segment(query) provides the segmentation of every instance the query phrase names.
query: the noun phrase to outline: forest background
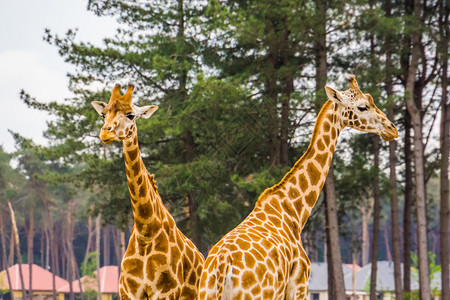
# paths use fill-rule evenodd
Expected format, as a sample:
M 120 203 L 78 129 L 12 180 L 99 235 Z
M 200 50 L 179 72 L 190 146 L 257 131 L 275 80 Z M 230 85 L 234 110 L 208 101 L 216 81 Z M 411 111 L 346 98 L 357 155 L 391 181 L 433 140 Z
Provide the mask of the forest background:
M 56 48 L 64 60 L 76 68 L 68 76 L 70 89 L 74 97 L 63 99 L 37 99 L 23 89 L 20 99 L 29 107 L 48 112 L 52 116 L 45 134 L 48 144 L 41 146 L 15 132 L 16 152 L 0 151 L 0 222 L 2 269 L 17 262 L 36 263 L 71 281 L 81 275 L 80 266 L 95 254 L 98 266 L 119 264 L 131 230 L 132 215 L 120 142 L 105 147 L 97 137 L 102 121 L 90 105 L 90 101 L 108 101 L 114 83 L 136 83 L 135 99 L 139 105 L 155 104 L 160 107 L 151 119 L 137 121 L 141 153 L 148 170 L 156 175 L 159 193 L 181 229 L 205 255 L 211 246 L 248 215 L 261 192 L 279 181 L 307 148 L 318 109 L 327 99 L 322 87 L 326 84 L 342 90 L 347 89 L 346 74 L 356 74 L 361 90 L 372 95 L 378 105 L 398 127 L 400 136 L 395 142 L 385 143 L 372 134 L 361 134 L 349 129 L 343 131 L 334 156 L 332 172 L 302 234 L 304 245 L 311 260 L 329 262 L 330 298 L 339 299 L 340 274 L 334 266 L 354 262 L 362 266 L 378 260 L 393 260 L 400 282 L 396 282 L 396 298 L 410 296 L 412 256 L 419 272 L 420 299 L 429 299 L 429 263 L 441 265 L 442 282 L 449 282 L 449 203 L 448 190 L 449 134 L 448 67 L 449 1 L 388 0 L 382 1 L 287 0 L 267 1 L 91 1 L 86 8 L 98 15 L 116 18 L 119 25 L 115 37 L 105 37 L 101 46 L 76 40 L 76 29 L 69 29 L 65 35 L 55 34 L 50 27 L 43 34 L 45 41 Z M 15 212 L 19 238 L 15 242 L 8 203 Z M 341 251 L 327 251 L 331 244 L 339 243 Z M 442 297 L 448 299 L 448 285 L 443 284 Z

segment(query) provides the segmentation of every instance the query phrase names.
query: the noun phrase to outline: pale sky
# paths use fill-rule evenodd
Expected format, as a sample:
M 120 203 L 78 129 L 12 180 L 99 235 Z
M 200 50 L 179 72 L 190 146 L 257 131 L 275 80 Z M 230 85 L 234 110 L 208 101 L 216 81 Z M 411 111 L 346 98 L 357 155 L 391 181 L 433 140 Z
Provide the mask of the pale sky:
M 42 133 L 46 128 L 46 121 L 50 118 L 47 114 L 27 107 L 19 98 L 19 93 L 22 88 L 29 94 L 41 101 L 61 101 L 71 95 L 68 89 L 68 80 L 66 74 L 75 68 L 64 62 L 57 52 L 57 48 L 43 41 L 44 29 L 48 28 L 55 34 L 62 36 L 70 29 L 78 28 L 77 40 L 87 41 L 100 45 L 104 37 L 112 37 L 118 25 L 113 18 L 97 17 L 91 12 L 87 11 L 87 0 L 0 0 L 0 89 L 3 95 L 0 99 L 1 106 L 0 129 L 0 143 L 7 152 L 15 151 L 14 141 L 8 129 L 17 132 L 39 144 L 45 143 Z

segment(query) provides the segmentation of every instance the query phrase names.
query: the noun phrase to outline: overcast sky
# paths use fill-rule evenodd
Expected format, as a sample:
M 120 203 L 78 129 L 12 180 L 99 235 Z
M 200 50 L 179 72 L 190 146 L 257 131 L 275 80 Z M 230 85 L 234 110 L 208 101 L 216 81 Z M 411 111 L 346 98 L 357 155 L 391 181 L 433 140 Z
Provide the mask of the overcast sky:
M 62 36 L 70 29 L 78 28 L 77 40 L 89 41 L 95 44 L 101 44 L 103 38 L 113 36 L 117 25 L 114 19 L 96 16 L 91 12 L 87 11 L 87 0 L 0 0 L 0 88 L 1 92 L 0 143 L 6 152 L 11 152 L 16 149 L 9 129 L 31 139 L 40 144 L 46 143 L 42 134 L 46 127 L 47 114 L 29 108 L 19 99 L 19 93 L 22 88 L 32 96 L 41 101 L 61 100 L 70 96 L 68 89 L 67 72 L 74 69 L 71 65 L 64 63 L 63 59 L 58 55 L 57 48 L 43 41 L 44 29 L 49 28 L 52 32 Z

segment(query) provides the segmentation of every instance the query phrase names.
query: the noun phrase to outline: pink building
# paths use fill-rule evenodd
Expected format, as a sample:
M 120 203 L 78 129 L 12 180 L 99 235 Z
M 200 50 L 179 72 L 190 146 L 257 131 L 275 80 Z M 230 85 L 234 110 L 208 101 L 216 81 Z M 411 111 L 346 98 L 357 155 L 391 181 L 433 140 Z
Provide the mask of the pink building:
M 100 287 L 102 296 L 101 300 L 110 300 L 115 299 L 118 294 L 118 288 L 119 274 L 117 266 L 105 266 L 100 269 Z M 94 272 L 95 277 L 88 276 L 84 276 L 80 279 L 82 287 L 84 293 L 91 291 L 98 292 L 98 286 L 97 271 Z M 61 295 L 66 295 L 70 293 L 70 287 L 68 281 L 67 284 L 63 286 L 58 289 L 58 294 L 60 295 L 60 299 L 62 300 Z M 72 289 L 75 294 L 80 294 L 80 289 L 79 280 L 72 281 Z
M 52 299 L 53 297 L 53 275 L 52 273 L 37 265 L 33 264 L 31 273 L 32 279 L 33 299 L 41 300 Z M 11 280 L 12 291 L 15 299 L 23 299 L 22 290 L 22 286 L 20 278 L 19 265 L 17 264 L 8 268 L 9 275 Z M 29 291 L 30 275 L 30 269 L 28 264 L 22 264 L 22 273 L 25 290 Z M 9 291 L 9 284 L 6 270 L 0 271 L 0 290 Z M 68 281 L 58 276 L 55 276 L 56 291 L 57 290 L 66 285 L 68 285 Z

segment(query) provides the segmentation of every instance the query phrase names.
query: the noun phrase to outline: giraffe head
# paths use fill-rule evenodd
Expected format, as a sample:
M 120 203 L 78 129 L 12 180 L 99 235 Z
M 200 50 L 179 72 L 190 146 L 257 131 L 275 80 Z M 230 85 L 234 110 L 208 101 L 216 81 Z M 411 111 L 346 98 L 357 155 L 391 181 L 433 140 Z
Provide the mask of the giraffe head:
M 129 83 L 125 95 L 120 94 L 121 84 L 116 84 L 112 90 L 111 97 L 108 104 L 98 101 L 91 102 L 92 105 L 97 112 L 103 117 L 105 121 L 100 133 L 100 138 L 103 143 L 108 144 L 112 143 L 114 140 L 121 141 L 134 137 L 136 133 L 136 126 L 135 122 L 139 117 L 148 118 L 159 108 L 155 105 L 139 107 L 131 103 L 134 86 L 133 84 Z
M 325 86 L 326 93 L 330 100 L 334 101 L 338 106 L 342 108 L 342 121 L 344 126 L 348 126 L 357 130 L 367 132 L 374 133 L 380 136 L 386 141 L 390 141 L 398 137 L 398 132 L 395 126 L 386 116 L 381 110 L 377 108 L 371 95 L 362 93 L 356 80 L 355 75 L 349 75 L 350 88 L 345 91 L 339 91 L 327 86 Z

